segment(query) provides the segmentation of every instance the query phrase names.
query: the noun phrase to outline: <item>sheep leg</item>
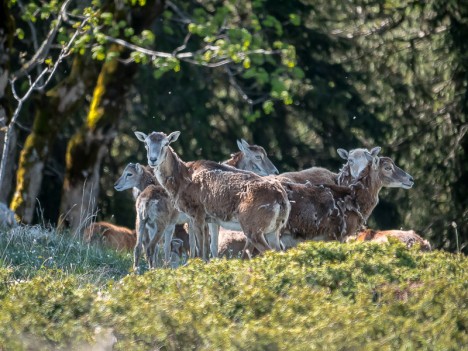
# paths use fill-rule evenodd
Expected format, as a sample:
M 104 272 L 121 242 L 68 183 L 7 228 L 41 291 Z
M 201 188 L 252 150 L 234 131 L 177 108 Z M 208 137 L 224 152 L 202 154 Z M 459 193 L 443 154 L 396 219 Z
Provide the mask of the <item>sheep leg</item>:
M 255 247 L 260 253 L 261 254 L 268 250 L 271 250 L 271 248 L 263 235 L 263 234 L 260 233 L 252 238 L 253 239 L 252 242 Z
M 280 230 L 277 231 L 272 233 L 268 233 L 266 236 L 267 239 L 266 240 L 267 244 L 273 246 L 276 251 L 281 251 L 282 249 L 280 238 Z
M 194 250 L 195 254 L 192 256 L 192 246 L 191 249 L 191 257 L 201 257 L 207 262 L 207 256 L 208 252 L 205 248 L 205 242 L 204 238 L 207 231 L 207 228 L 204 217 L 204 213 L 202 214 L 191 218 L 191 227 L 188 229 L 191 229 L 190 233 L 193 235 L 196 240 L 196 245 Z
M 189 235 L 190 254 L 190 258 L 194 258 L 197 257 L 197 237 L 195 233 L 194 224 L 194 223 L 193 219 L 190 219 L 189 222 L 189 229 L 188 227 Z
M 196 248 L 197 252 L 197 257 L 201 257 L 203 260 L 208 261 L 208 252 L 205 248 L 205 242 L 204 238 L 208 228 L 205 222 L 204 214 L 194 217 L 193 222 L 192 230 L 197 242 Z
M 209 223 L 210 239 L 211 239 L 210 244 L 211 254 L 213 258 L 219 257 L 218 256 L 218 247 L 219 229 L 219 225 L 218 225 L 214 223 Z
M 160 226 L 156 223 L 151 223 L 151 225 L 147 225 L 148 235 L 149 242 L 147 243 L 146 248 L 146 256 L 149 268 L 154 268 L 156 263 L 155 256 L 156 254 L 157 256 L 156 244 L 157 246 L 157 241 L 155 241 L 155 237 L 157 236 L 157 232 L 160 231 Z
M 133 270 L 136 272 L 140 271 L 139 270 L 139 259 L 141 254 L 142 248 L 142 241 L 145 234 L 145 229 L 146 225 L 144 222 L 141 218 L 140 213 L 137 213 L 136 229 L 137 239 L 136 244 L 134 248 L 134 259 Z
M 205 261 L 207 261 L 209 260 L 210 250 L 210 234 L 209 225 L 205 222 L 204 226 L 203 227 L 203 233 L 202 231 L 203 239 L 202 237 L 203 243 L 202 256 Z
M 169 225 L 165 228 L 164 235 L 164 265 L 166 266 L 170 265 L 171 261 L 171 244 L 175 228 L 175 224 L 173 223 Z
M 254 246 L 251 240 L 247 237 L 246 238 L 246 242 L 244 248 L 242 252 L 241 258 L 244 259 L 251 259 L 254 247 Z
M 151 236 L 151 240 L 148 246 L 149 246 L 150 250 L 151 258 L 152 265 L 151 263 L 151 268 L 155 268 L 157 265 L 157 258 L 159 250 L 156 249 L 156 247 L 160 241 L 166 229 L 166 225 L 165 227 L 162 223 L 158 223 L 154 225 L 156 228 L 154 232 Z

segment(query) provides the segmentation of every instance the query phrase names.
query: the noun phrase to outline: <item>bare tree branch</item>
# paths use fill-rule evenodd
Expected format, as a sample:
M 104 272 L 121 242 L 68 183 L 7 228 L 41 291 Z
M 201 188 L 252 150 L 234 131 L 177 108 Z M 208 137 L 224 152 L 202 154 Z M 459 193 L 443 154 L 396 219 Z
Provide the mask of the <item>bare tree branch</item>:
M 43 68 L 34 81 L 31 80 L 31 76 L 28 75 L 29 87 L 21 98 L 16 91 L 15 83 L 19 76 L 13 76 L 10 80 L 11 90 L 14 97 L 18 102 L 18 104 L 14 112 L 5 134 L 3 153 L 0 165 L 0 188 L 3 183 L 5 175 L 10 141 L 11 137 L 12 137 L 15 125 L 20 125 L 17 121 L 24 103 L 34 91 L 41 90 L 50 82 L 62 60 L 70 54 L 70 49 L 73 43 L 85 24 L 89 21 L 87 17 L 81 24 L 69 41 L 66 46 L 63 47 L 53 66 Z M 49 35 L 40 47 L 44 47 L 45 42 L 50 48 L 50 44 L 55 37 L 55 34 L 51 40 L 50 33 Z M 30 66 L 30 70 L 42 62 L 32 62 Z M 44 79 L 48 73 L 47 79 L 41 84 L 43 77 Z M 65 11 L 63 6 L 61 11 Z
M 32 69 L 40 63 L 42 63 L 49 52 L 51 46 L 61 25 L 62 21 L 66 18 L 66 10 L 69 4 L 73 0 L 66 0 L 62 6 L 57 18 L 55 26 L 50 30 L 46 38 L 41 45 L 34 56 L 19 70 L 12 75 L 16 79 L 26 76 Z
M 219 67 L 234 62 L 234 60 L 228 57 L 224 56 L 219 57 L 219 60 L 214 62 L 205 62 L 195 60 L 196 56 L 208 50 L 217 51 L 219 47 L 208 45 L 201 49 L 195 52 L 185 52 L 179 53 L 177 52 L 180 47 L 173 51 L 176 53 L 171 53 L 152 50 L 138 46 L 122 39 L 106 36 L 105 35 L 106 40 L 124 47 L 144 54 L 152 57 L 153 58 L 172 58 L 198 65 L 213 68 Z M 258 49 L 254 50 L 249 50 L 238 54 L 240 60 L 241 60 L 253 54 L 271 55 L 280 54 L 281 50 L 273 50 Z

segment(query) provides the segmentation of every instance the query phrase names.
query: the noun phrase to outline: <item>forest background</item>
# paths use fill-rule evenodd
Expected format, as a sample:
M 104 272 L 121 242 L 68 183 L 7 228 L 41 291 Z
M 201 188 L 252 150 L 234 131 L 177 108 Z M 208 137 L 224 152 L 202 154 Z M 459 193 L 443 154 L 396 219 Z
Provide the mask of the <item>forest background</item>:
M 42 223 L 78 229 L 88 218 L 107 219 L 133 228 L 134 216 L 132 194 L 114 192 L 113 185 L 128 162 L 147 163 L 144 149 L 134 136 L 133 131 L 182 131 L 181 137 L 174 147 L 184 160 L 204 159 L 223 160 L 236 150 L 236 139 L 242 138 L 265 147 L 275 165 L 283 172 L 317 165 L 337 171 L 342 163 L 335 149 L 382 146 L 382 155 L 390 156 L 416 180 L 411 190 L 384 189 L 369 224 L 374 229 L 398 228 L 415 229 L 439 248 L 459 251 L 468 240 L 468 121 L 468 2 L 447 0 L 409 1 L 392 0 L 216 1 L 197 0 L 189 1 L 146 0 L 39 1 L 7 0 L 0 4 L 0 150 L 3 154 L 0 180 L 0 201 L 9 204 L 23 224 Z

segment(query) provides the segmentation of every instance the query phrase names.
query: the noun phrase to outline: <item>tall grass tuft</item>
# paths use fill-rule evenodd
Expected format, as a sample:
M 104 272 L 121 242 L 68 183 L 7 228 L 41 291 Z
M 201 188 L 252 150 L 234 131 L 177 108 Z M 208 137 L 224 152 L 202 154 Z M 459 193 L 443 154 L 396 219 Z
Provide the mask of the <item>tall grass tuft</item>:
M 23 280 L 32 278 L 44 269 L 59 269 L 69 275 L 75 275 L 82 283 L 103 284 L 112 279 L 118 280 L 127 274 L 132 262 L 131 254 L 127 253 L 120 253 L 113 250 L 98 247 L 84 243 L 78 235 L 38 226 L 21 226 L 8 231 L 3 231 L 0 235 L 0 261 L 2 266 L 10 267 L 15 278 Z

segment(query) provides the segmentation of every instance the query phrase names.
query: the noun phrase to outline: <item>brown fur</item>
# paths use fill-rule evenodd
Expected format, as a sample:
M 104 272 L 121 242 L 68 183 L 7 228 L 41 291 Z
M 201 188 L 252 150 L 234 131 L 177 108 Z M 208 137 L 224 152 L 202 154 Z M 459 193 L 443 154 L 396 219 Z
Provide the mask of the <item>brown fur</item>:
M 155 177 L 150 167 L 144 166 L 137 164 L 129 163 L 125 168 L 122 174 L 119 178 L 114 185 L 114 188 L 119 191 L 127 189 L 131 187 L 138 189 L 140 192 L 150 185 L 160 186 Z
M 370 152 L 366 149 L 360 148 L 352 150 L 348 152 L 342 149 L 337 150 L 340 157 L 344 158 L 348 162 L 340 169 L 339 173 L 332 172 L 327 169 L 319 167 L 314 167 L 300 171 L 283 173 L 279 176 L 285 179 L 297 183 L 304 184 L 308 183 L 314 185 L 326 184 L 331 185 L 348 185 L 359 176 L 359 174 L 368 164 L 372 156 L 377 156 L 380 150 L 380 147 L 375 147 Z M 354 171 L 355 176 L 352 175 Z
M 188 229 L 188 225 L 187 224 L 181 225 L 183 224 L 179 224 L 175 226 L 175 230 L 173 236 L 174 239 L 178 239 L 182 241 L 182 246 L 180 247 L 180 251 L 178 252 L 180 256 L 185 255 L 189 258 L 190 248 Z
M 362 173 L 360 178 L 348 187 L 303 185 L 282 183 L 289 190 L 288 195 L 291 202 L 291 214 L 282 235 L 282 241 L 295 243 L 305 240 L 344 240 L 349 236 L 355 234 L 367 220 L 378 202 L 378 194 L 383 186 L 397 186 L 398 182 L 404 184 L 412 182 L 412 178 L 396 166 L 390 158 L 381 157 L 370 163 Z M 385 170 L 391 166 L 391 171 Z
M 104 246 L 118 250 L 130 251 L 134 248 L 136 241 L 136 235 L 135 231 L 125 227 L 119 226 L 106 222 L 98 222 L 90 224 L 85 230 L 83 239 L 86 243 L 98 243 Z
M 134 269 L 137 269 L 142 250 L 144 250 L 149 267 L 154 267 L 156 263 L 155 258 L 156 246 L 165 232 L 166 237 L 164 250 L 166 263 L 170 261 L 171 251 L 170 245 L 172 236 L 169 232 L 179 222 L 183 223 L 185 216 L 181 214 L 175 208 L 172 200 L 164 189 L 157 181 L 152 172 L 151 168 L 130 163 L 124 170 L 122 175 L 116 183 L 115 188 L 120 191 L 133 187 L 139 191 L 137 196 L 135 205 L 137 214 L 136 225 L 137 240 L 134 246 Z
M 313 167 L 302 171 L 292 172 L 288 172 L 280 174 L 277 178 L 282 181 L 287 181 L 296 183 L 303 184 L 309 183 L 314 185 L 319 184 L 338 184 L 338 174 L 321 167 Z
M 231 154 L 231 158 L 222 163 L 236 168 L 245 170 L 253 172 L 261 176 L 266 176 L 272 174 L 278 174 L 278 171 L 271 161 L 268 157 L 266 152 L 264 148 L 260 146 L 256 145 L 250 145 L 244 140 L 242 139 L 237 141 L 238 146 L 240 150 L 238 153 Z
M 229 258 L 235 257 L 239 257 L 243 252 L 246 242 L 246 238 L 243 232 L 224 229 L 225 228 L 221 228 L 219 232 L 219 241 L 218 246 L 219 256 Z
M 235 223 L 241 227 L 250 242 L 261 252 L 270 248 L 263 237 L 267 233 L 276 233 L 279 240 L 279 231 L 285 224 L 290 208 L 286 193 L 279 183 L 273 180 L 266 180 L 250 172 L 235 170 L 231 167 L 210 161 L 194 161 L 190 166 L 183 162 L 171 148 L 166 144 L 173 134 L 168 137 L 163 133 L 154 132 L 145 138 L 148 148 L 148 158 L 160 159 L 159 164 L 155 169 L 157 179 L 174 199 L 176 206 L 193 220 L 195 236 L 199 242 L 203 242 L 203 236 L 206 220 L 222 225 L 226 222 Z M 207 252 L 202 252 L 202 257 L 207 258 Z
M 151 268 L 155 265 L 154 257 L 156 245 L 165 235 L 164 244 L 165 260 L 168 262 L 170 258 L 170 244 L 176 223 L 183 223 L 186 217 L 178 211 L 175 207 L 172 199 L 161 185 L 150 185 L 139 194 L 136 203 L 137 216 L 136 227 L 137 234 L 139 239 L 135 247 L 134 254 L 134 264 L 137 269 L 141 250 L 145 249 L 148 262 Z
M 404 231 L 402 230 L 394 230 L 378 231 L 370 229 L 365 230 L 360 232 L 357 236 L 356 241 L 371 241 L 381 243 L 388 243 L 388 238 L 391 237 L 395 238 L 405 244 L 409 248 L 416 244 L 419 244 L 422 251 L 430 251 L 431 247 L 430 243 L 419 235 L 413 230 Z

